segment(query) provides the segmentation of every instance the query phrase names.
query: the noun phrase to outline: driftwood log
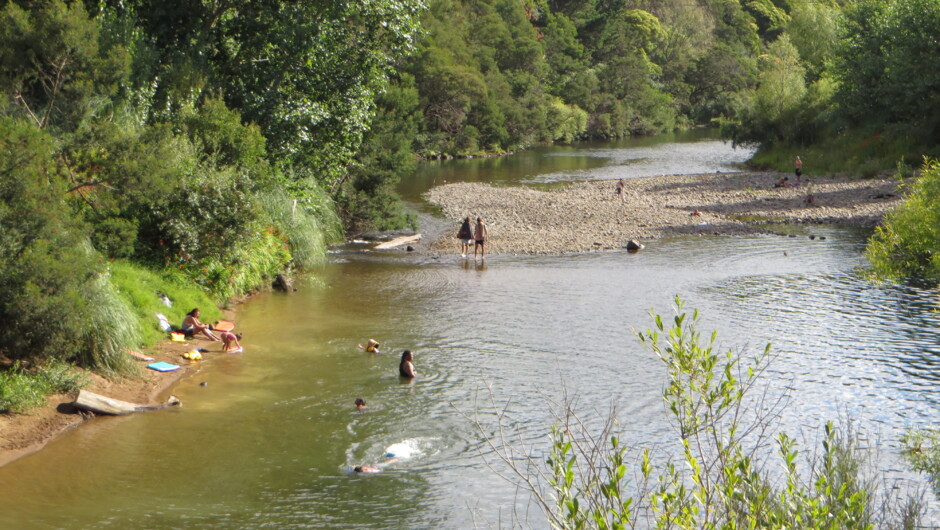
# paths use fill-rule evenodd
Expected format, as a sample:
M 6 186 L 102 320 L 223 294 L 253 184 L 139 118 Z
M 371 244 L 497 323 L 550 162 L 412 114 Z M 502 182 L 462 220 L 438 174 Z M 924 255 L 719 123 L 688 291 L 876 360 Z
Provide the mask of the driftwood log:
M 422 234 L 412 234 L 414 235 L 409 235 L 398 237 L 386 242 L 380 244 L 374 247 L 375 250 L 382 250 L 394 248 L 407 244 L 416 242 L 422 239 Z
M 78 409 L 92 412 L 101 415 L 125 415 L 137 412 L 160 409 L 172 406 L 177 406 L 181 405 L 180 400 L 174 396 L 170 396 L 168 400 L 162 404 L 154 406 L 143 406 L 111 398 L 90 392 L 82 389 L 73 403 L 73 406 Z

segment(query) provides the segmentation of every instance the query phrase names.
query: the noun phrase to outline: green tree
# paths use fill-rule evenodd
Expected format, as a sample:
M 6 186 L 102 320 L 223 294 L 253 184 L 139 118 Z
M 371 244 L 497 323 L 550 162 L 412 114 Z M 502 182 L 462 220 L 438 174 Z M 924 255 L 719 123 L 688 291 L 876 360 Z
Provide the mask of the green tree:
M 25 2 L 23 7 L 11 1 L 0 9 L 0 89 L 4 94 L 4 106 L 16 115 L 29 119 L 40 128 L 53 127 L 68 131 L 78 126 L 79 122 L 101 107 L 104 101 L 116 92 L 117 84 L 127 75 L 126 54 L 119 46 L 106 49 L 99 46 L 99 27 L 91 20 L 80 2 L 67 3 L 61 0 L 50 0 L 35 3 Z
M 940 59 L 940 43 L 936 37 L 940 32 L 940 0 L 907 0 L 884 3 L 866 0 L 853 4 L 847 9 L 845 30 L 835 67 L 839 87 L 836 97 L 843 111 L 855 124 L 875 126 L 895 124 L 914 127 L 928 137 L 936 139 L 940 129 Z
M 53 160 L 53 139 L 32 124 L 9 118 L 0 118 L 0 224 L 0 309 L 4 325 L 0 331 L 0 351 L 12 359 L 51 357 L 66 360 L 80 359 L 88 366 L 105 369 L 126 369 L 128 364 L 122 349 L 137 346 L 135 329 L 120 325 L 113 327 L 98 317 L 103 314 L 116 315 L 110 323 L 129 322 L 129 311 L 111 293 L 102 262 L 82 234 L 84 226 L 73 217 L 65 203 L 66 187 Z
M 138 63 L 137 82 L 156 86 L 150 110 L 151 119 L 170 120 L 173 113 L 197 102 L 205 91 L 221 94 L 228 107 L 239 112 L 245 121 L 258 124 L 267 141 L 267 149 L 279 159 L 312 167 L 316 180 L 330 184 L 340 181 L 371 120 L 374 96 L 383 90 L 393 61 L 411 48 L 418 31 L 417 15 L 423 8 L 422 2 L 399 2 L 394 0 L 364 1 L 359 0 L 294 2 L 282 1 L 208 1 L 198 2 L 139 0 L 128 2 L 113 0 L 98 3 L 98 13 L 113 12 L 128 20 L 146 36 L 144 42 L 156 55 Z
M 801 61 L 807 70 L 806 81 L 813 82 L 821 78 L 828 69 L 834 59 L 836 50 L 839 44 L 839 28 L 841 12 L 837 4 L 802 0 L 794 3 L 790 21 L 787 26 L 787 33 L 790 37 L 792 43 L 798 51 Z

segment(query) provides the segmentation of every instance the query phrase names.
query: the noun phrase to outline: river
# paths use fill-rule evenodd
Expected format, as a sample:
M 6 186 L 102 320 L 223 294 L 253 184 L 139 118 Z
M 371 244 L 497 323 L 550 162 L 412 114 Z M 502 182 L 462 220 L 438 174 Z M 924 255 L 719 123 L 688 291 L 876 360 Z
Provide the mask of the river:
M 935 425 L 940 417 L 936 389 L 940 359 L 940 317 L 934 312 L 938 291 L 907 286 L 875 286 L 863 278 L 866 230 L 828 226 L 790 228 L 794 236 L 698 237 L 651 241 L 639 254 L 622 251 L 554 256 L 491 256 L 483 266 L 455 256 L 415 257 L 404 252 L 374 253 L 353 246 L 337 249 L 328 264 L 294 294 L 267 293 L 254 297 L 237 312 L 246 353 L 212 358 L 172 391 L 184 402 L 183 408 L 93 421 L 59 438 L 42 451 L 0 468 L 0 528 L 452 528 L 545 525 L 525 493 L 496 474 L 504 469 L 470 418 L 477 417 L 488 436 L 497 433 L 494 410 L 505 412 L 504 429 L 514 447 L 544 456 L 554 415 L 550 402 L 577 395 L 578 409 L 590 425 L 599 425 L 608 409 L 615 406 L 622 439 L 633 447 L 675 447 L 675 433 L 660 397 L 666 375 L 660 361 L 636 340 L 632 330 L 651 327 L 650 308 L 668 316 L 676 294 L 702 313 L 702 330 L 716 329 L 721 347 L 754 354 L 770 341 L 775 357 L 763 381 L 771 396 L 790 395 L 779 426 L 800 441 L 799 449 L 812 452 L 826 420 L 851 418 L 878 452 L 876 464 L 893 479 L 921 480 L 899 459 L 900 437 L 907 427 Z M 422 223 L 444 225 L 418 197 L 431 184 L 461 180 L 548 185 L 573 179 L 665 173 L 695 166 L 691 172 L 727 171 L 747 155 L 698 134 L 691 136 L 536 150 L 503 159 L 453 161 L 426 166 L 401 191 L 422 210 Z M 381 461 L 389 447 L 406 457 L 373 476 L 351 475 L 350 466 Z M 407 384 L 397 377 L 398 356 L 405 347 L 414 350 L 419 379 Z M 355 347 L 369 338 L 381 340 L 385 354 L 368 355 Z M 358 396 L 369 406 L 360 414 L 352 404 Z

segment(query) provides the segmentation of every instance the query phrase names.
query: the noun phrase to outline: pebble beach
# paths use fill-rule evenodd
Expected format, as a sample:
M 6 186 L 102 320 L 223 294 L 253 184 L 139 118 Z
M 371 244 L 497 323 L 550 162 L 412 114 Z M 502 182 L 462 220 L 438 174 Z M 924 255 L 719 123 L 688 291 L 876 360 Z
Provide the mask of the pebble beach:
M 797 187 L 774 188 L 774 184 L 782 175 L 777 173 L 753 172 L 662 176 L 627 179 L 622 201 L 615 194 L 616 180 L 580 182 L 547 191 L 526 187 L 499 187 L 478 183 L 456 183 L 436 187 L 424 195 L 430 202 L 440 206 L 446 218 L 454 222 L 454 234 L 446 234 L 430 244 L 431 250 L 446 253 L 458 248 L 455 236 L 459 220 L 468 215 L 483 218 L 488 227 L 487 254 L 557 254 L 623 248 L 630 239 L 642 242 L 676 235 L 738 235 L 754 233 L 777 233 L 780 224 L 847 224 L 861 226 L 876 226 L 887 211 L 899 204 L 904 194 L 897 179 L 858 179 L 834 177 L 813 178 Z

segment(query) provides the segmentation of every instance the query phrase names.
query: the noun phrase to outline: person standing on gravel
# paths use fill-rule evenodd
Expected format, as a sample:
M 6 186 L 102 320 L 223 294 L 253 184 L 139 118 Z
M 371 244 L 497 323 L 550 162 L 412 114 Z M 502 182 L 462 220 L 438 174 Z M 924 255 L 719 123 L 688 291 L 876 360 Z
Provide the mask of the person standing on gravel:
M 803 163 L 800 157 L 796 156 L 794 163 L 795 169 L 796 182 L 796 186 L 799 186 L 801 183 L 802 171 Z
M 469 251 L 470 245 L 473 240 L 473 236 L 471 226 L 471 221 L 470 216 L 466 216 L 458 230 L 457 237 L 461 242 L 461 253 L 462 257 L 466 258 Z
M 623 191 L 624 193 L 625 184 L 624 180 L 622 178 L 617 182 L 616 187 L 616 194 L 617 196 L 620 200 L 622 203 L 624 200 L 624 196 Z
M 486 226 L 480 217 L 478 217 L 474 229 L 474 239 L 475 243 L 474 248 L 474 258 L 476 261 L 477 249 L 479 248 L 481 255 L 481 259 L 485 260 L 485 242 L 488 235 Z

